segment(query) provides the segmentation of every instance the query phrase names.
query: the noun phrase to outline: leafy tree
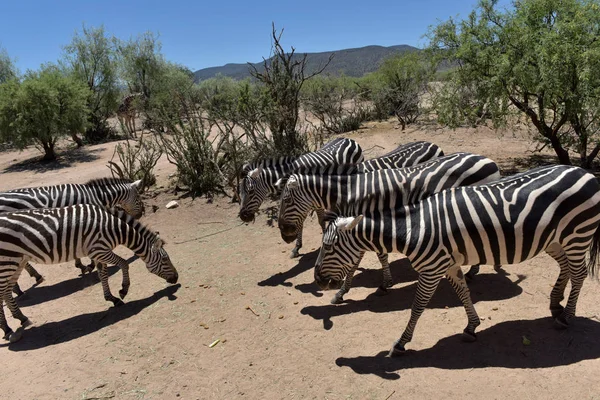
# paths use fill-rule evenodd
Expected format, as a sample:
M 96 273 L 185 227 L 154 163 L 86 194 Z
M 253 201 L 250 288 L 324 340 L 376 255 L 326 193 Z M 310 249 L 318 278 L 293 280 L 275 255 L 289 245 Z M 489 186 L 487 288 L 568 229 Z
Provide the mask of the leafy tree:
M 21 84 L 13 80 L 0 85 L 0 131 L 4 139 L 22 149 L 33 143 L 44 152 L 44 161 L 56 159 L 55 146 L 60 136 L 69 135 L 83 131 L 87 126 L 87 101 L 90 94 L 87 86 L 55 66 L 47 65 L 38 72 L 28 72 Z
M 18 77 L 18 72 L 13 62 L 10 58 L 8 54 L 4 48 L 0 48 L 0 84 L 16 78 Z
M 103 26 L 96 28 L 87 28 L 83 26 L 81 33 L 77 32 L 69 45 L 65 46 L 65 60 L 72 70 L 76 78 L 85 83 L 92 92 L 88 100 L 89 116 L 89 126 L 85 133 L 86 138 L 91 142 L 96 142 L 104 140 L 111 135 L 111 130 L 107 122 L 108 118 L 112 116 L 118 107 L 120 94 L 118 83 L 118 77 L 116 51 L 105 31 Z
M 121 58 L 121 74 L 122 78 L 128 87 L 130 93 L 142 93 L 146 99 L 150 99 L 158 82 L 157 78 L 160 74 L 165 62 L 164 58 L 161 53 L 162 46 L 155 34 L 151 32 L 147 32 L 127 41 L 115 40 L 118 52 Z
M 430 33 L 430 49 L 434 54 L 455 64 L 456 68 L 448 74 L 448 80 L 436 101 L 437 114 L 451 126 L 463 122 L 477 123 L 484 117 L 490 117 L 496 126 L 513 123 L 516 119 L 511 117 L 516 112 L 529 120 L 542 141 L 552 147 L 562 164 L 571 164 L 570 149 L 578 153 L 582 166 L 589 168 L 600 150 L 600 58 L 600 6 L 597 0 L 539 0 L 515 1 L 513 9 L 506 11 L 497 10 L 497 0 L 482 0 L 468 18 L 462 21 L 449 20 L 433 28 Z M 472 109 L 468 112 L 459 109 L 471 103 Z

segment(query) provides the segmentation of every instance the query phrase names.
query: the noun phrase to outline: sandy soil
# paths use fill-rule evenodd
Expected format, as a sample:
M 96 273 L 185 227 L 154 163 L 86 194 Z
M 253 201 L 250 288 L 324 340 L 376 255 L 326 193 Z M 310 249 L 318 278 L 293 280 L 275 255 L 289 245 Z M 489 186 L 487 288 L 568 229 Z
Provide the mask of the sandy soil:
M 0 357 L 4 363 L 0 388 L 2 399 L 256 399 L 305 398 L 314 399 L 539 398 L 600 399 L 600 331 L 598 282 L 587 281 L 580 297 L 578 315 L 568 330 L 555 331 L 548 310 L 550 289 L 559 271 L 552 258 L 543 255 L 520 265 L 505 267 L 505 274 L 495 273 L 491 267 L 484 267 L 470 289 L 482 322 L 476 343 L 462 343 L 460 333 L 466 324 L 465 313 L 448 283 L 444 280 L 421 319 L 407 355 L 395 360 L 383 357 L 406 326 L 417 277 L 400 255 L 393 255 L 392 271 L 396 284 L 387 296 L 379 297 L 374 294 L 381 277 L 376 256 L 368 254 L 343 305 L 329 305 L 332 292 L 322 293 L 312 284 L 312 267 L 321 238 L 316 221 L 308 223 L 301 258 L 289 259 L 290 246 L 281 241 L 277 227 L 269 226 L 265 212 L 251 225 L 242 224 L 236 216 L 239 207 L 221 198 L 210 204 L 204 199 L 180 199 L 180 207 L 169 211 L 163 205 L 176 197 L 166 192 L 146 200 L 148 210 L 153 204 L 161 208 L 145 217 L 145 222 L 159 231 L 180 274 L 180 285 L 172 286 L 146 271 L 141 260 L 131 265 L 132 286 L 124 307 L 112 308 L 103 298 L 96 276 L 79 277 L 71 264 L 38 267 L 47 280 L 38 287 L 31 287 L 33 280 L 23 275 L 21 285 L 29 291 L 20 302 L 26 315 L 35 323 L 17 344 L 0 343 Z M 416 139 L 436 142 L 447 153 L 461 150 L 479 153 L 496 160 L 506 174 L 552 158 L 547 154 L 532 158 L 529 138 L 524 134 L 498 134 L 484 129 L 451 131 L 420 128 L 401 132 L 391 123 L 368 123 L 366 129 L 347 135 L 358 140 L 370 157 Z M 35 151 L 0 153 L 0 190 L 26 186 L 83 181 L 108 174 L 107 163 L 115 143 L 67 152 L 57 164 L 45 166 L 25 161 L 36 155 Z M 166 185 L 173 168 L 165 159 L 158 164 L 159 185 Z M 120 274 L 112 269 L 113 293 L 120 287 Z

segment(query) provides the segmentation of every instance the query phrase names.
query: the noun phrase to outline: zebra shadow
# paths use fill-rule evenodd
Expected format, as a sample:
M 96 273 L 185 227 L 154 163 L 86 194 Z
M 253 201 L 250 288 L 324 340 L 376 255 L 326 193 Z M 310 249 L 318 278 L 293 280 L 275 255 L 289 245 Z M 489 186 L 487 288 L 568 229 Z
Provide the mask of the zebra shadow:
M 40 326 L 36 326 L 26 329 L 21 340 L 15 343 L 0 345 L 0 347 L 8 347 L 9 350 L 16 351 L 25 351 L 43 348 L 62 343 L 68 342 L 93 333 L 118 322 L 129 318 L 136 315 L 146 308 L 165 297 L 172 301 L 178 298 L 174 295 L 181 286 L 181 284 L 177 284 L 166 287 L 143 299 L 126 302 L 123 306 L 117 307 L 111 307 L 107 310 L 79 315 L 60 321 L 46 323 Z
M 27 307 L 58 299 L 67 296 L 85 289 L 100 282 L 97 272 L 95 271 L 69 279 L 50 285 L 41 284 L 41 285 L 32 287 L 26 290 L 24 295 L 18 298 L 18 303 L 20 307 Z M 120 270 L 118 266 L 112 266 L 107 268 L 110 277 Z M 79 270 L 74 268 L 70 268 L 73 273 Z M 120 289 L 120 282 L 118 287 Z
M 320 249 L 318 249 L 309 253 L 303 254 L 300 257 L 297 264 L 289 270 L 284 272 L 279 272 L 262 281 L 258 282 L 258 286 L 284 286 L 291 287 L 292 283 L 286 281 L 289 279 L 297 276 L 313 268 Z
M 557 330 L 553 328 L 553 319 L 548 317 L 531 320 L 519 320 L 502 322 L 478 332 L 476 343 L 461 342 L 460 333 L 440 340 L 431 348 L 419 350 L 407 350 L 405 355 L 395 358 L 386 357 L 388 349 L 372 356 L 341 357 L 336 360 L 338 367 L 348 367 L 358 374 L 372 374 L 384 379 L 393 380 L 401 378 L 399 372 L 405 369 L 424 368 L 434 368 L 454 370 L 497 367 L 502 368 L 536 369 L 570 365 L 582 361 L 600 358 L 600 322 L 587 318 L 577 317 L 572 320 L 567 330 Z M 523 345 L 523 336 L 530 340 L 530 345 Z
M 301 313 L 323 321 L 324 329 L 328 330 L 333 327 L 332 318 L 339 316 L 366 311 L 378 313 L 384 313 L 411 309 L 412 304 L 416 291 L 417 281 L 412 284 L 398 288 L 388 289 L 388 295 L 382 296 L 372 293 L 364 299 L 358 300 L 346 300 L 341 304 L 335 305 L 307 306 L 302 309 Z M 517 280 L 513 282 L 506 274 L 498 273 L 478 274 L 474 281 L 469 284 L 472 300 L 474 304 L 481 301 L 494 301 L 510 299 L 521 294 L 523 290 L 519 285 L 527 277 L 523 275 L 517 275 Z M 446 279 L 442 280 L 426 308 L 430 309 L 452 307 L 462 307 L 462 303 Z M 336 291 L 329 291 L 332 297 Z M 346 298 L 353 293 L 350 291 Z

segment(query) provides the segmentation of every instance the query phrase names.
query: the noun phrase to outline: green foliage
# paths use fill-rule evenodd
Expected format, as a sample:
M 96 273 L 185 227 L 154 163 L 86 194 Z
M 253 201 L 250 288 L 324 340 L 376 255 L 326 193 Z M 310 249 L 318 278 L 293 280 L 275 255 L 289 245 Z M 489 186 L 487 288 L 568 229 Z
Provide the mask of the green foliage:
M 87 125 L 87 100 L 90 94 L 87 86 L 55 66 L 47 65 L 38 72 L 29 72 L 21 83 L 10 81 L 0 85 L 0 132 L 3 138 L 21 149 L 32 143 L 44 150 L 44 160 L 51 160 L 56 158 L 54 149 L 58 139 L 65 135 L 72 135 L 85 129 Z
M 159 145 L 155 141 L 142 139 L 138 142 L 133 143 L 128 140 L 117 145 L 108 166 L 114 176 L 116 177 L 129 179 L 133 181 L 142 180 L 142 191 L 156 183 L 156 177 L 154 173 L 154 169 L 163 152 Z
M 460 21 L 450 20 L 439 25 L 430 32 L 430 51 L 440 59 L 445 59 L 458 66 L 449 73 L 448 88 L 444 85 L 435 103 L 440 119 L 453 126 L 462 122 L 475 123 L 489 117 L 496 126 L 514 122 L 512 116 L 515 112 L 529 119 L 543 143 L 551 145 L 562 163 L 571 164 L 571 159 L 568 150 L 578 152 L 583 166 L 589 167 L 600 150 L 600 128 L 598 111 L 600 104 L 600 43 L 597 39 L 600 34 L 600 7 L 597 0 L 540 0 L 516 1 L 514 10 L 503 12 L 497 10 L 495 1 L 481 1 L 467 19 Z M 476 111 L 464 112 L 459 109 L 469 104 Z
M 12 80 L 17 79 L 18 75 L 18 72 L 15 66 L 13 60 L 9 56 L 5 49 L 0 47 L 0 84 Z
M 100 142 L 109 138 L 113 133 L 107 122 L 108 118 L 114 114 L 119 104 L 120 91 L 118 85 L 118 77 L 116 52 L 110 38 L 106 34 L 103 26 L 96 28 L 87 28 L 83 26 L 81 33 L 77 32 L 69 45 L 65 46 L 65 61 L 73 71 L 75 77 L 86 84 L 91 92 L 88 101 L 89 115 L 88 119 L 89 125 L 85 133 L 86 139 L 92 143 Z

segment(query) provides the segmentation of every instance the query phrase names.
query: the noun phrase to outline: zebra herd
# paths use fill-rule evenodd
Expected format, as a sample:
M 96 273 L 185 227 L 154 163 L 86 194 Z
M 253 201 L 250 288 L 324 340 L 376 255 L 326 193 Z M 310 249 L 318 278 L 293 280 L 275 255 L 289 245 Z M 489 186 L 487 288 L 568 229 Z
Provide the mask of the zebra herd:
M 323 231 L 322 243 L 314 268 L 315 283 L 322 289 L 339 289 L 331 303 L 340 303 L 350 288 L 353 276 L 366 251 L 376 252 L 382 265 L 383 279 L 378 292 L 384 293 L 393 283 L 386 254 L 393 252 L 404 254 L 419 275 L 409 321 L 401 337 L 394 343 L 389 356 L 404 354 L 406 344 L 411 340 L 418 321 L 443 276 L 447 278 L 465 307 L 468 323 L 462 335 L 467 342 L 476 340 L 475 328 L 480 324 L 461 266 L 473 265 L 467 276 L 473 277 L 481 264 L 498 266 L 525 261 L 544 251 L 557 261 L 561 272 L 550 293 L 550 311 L 557 327 L 566 327 L 575 313 L 577 300 L 584 280 L 588 274 L 595 276 L 600 248 L 600 185 L 593 175 L 578 167 L 558 165 L 540 167 L 502 179 L 496 162 L 482 156 L 463 152 L 446 155 L 434 144 L 425 142 L 409 143 L 382 157 L 364 161 L 360 147 L 351 139 L 336 139 L 319 150 L 296 159 L 267 160 L 244 166 L 244 175 L 240 186 L 241 200 L 239 217 L 244 221 L 252 221 L 260 205 L 268 195 L 280 195 L 278 222 L 281 237 L 288 243 L 297 240 L 291 257 L 296 257 L 301 246 L 303 224 L 309 213 L 315 210 Z M 571 289 L 565 308 L 561 304 L 568 281 Z
M 145 262 L 149 271 L 171 283 L 177 283 L 178 274 L 163 246 L 163 241 L 157 234 L 139 222 L 144 212 L 144 206 L 139 194 L 141 181 L 132 182 L 127 180 L 110 178 L 102 178 L 89 181 L 85 184 L 67 184 L 43 187 L 18 189 L 0 193 L 0 296 L 14 317 L 22 323 L 15 332 L 9 327 L 4 314 L 4 308 L 0 305 L 0 327 L 4 332 L 4 339 L 14 342 L 20 339 L 24 329 L 32 323 L 21 311 L 12 294 L 13 289 L 17 294 L 22 293 L 17 284 L 21 272 L 24 268 L 39 282 L 44 278 L 28 263 L 55 264 L 75 260 L 82 272 L 91 271 L 80 263 L 79 258 L 89 257 L 96 266 L 103 288 L 104 298 L 117 306 L 123 304 L 122 300 L 128 293 L 130 282 L 127 261 L 113 253 L 113 249 L 120 245 L 126 246 Z M 121 299 L 112 295 L 108 283 L 107 264 L 119 266 L 122 273 L 122 286 L 119 292 Z

